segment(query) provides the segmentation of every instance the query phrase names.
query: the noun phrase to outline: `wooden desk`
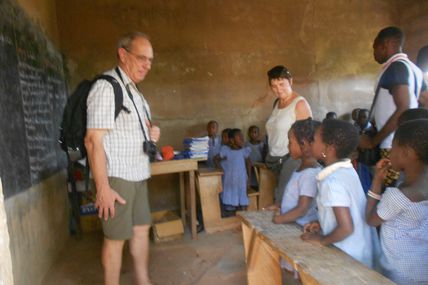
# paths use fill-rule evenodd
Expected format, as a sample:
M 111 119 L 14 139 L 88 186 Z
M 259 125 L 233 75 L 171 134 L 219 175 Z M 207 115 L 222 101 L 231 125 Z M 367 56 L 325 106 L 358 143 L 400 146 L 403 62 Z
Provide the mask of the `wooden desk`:
M 295 224 L 288 224 L 278 225 L 271 223 L 273 212 L 267 211 L 260 211 L 256 212 L 241 212 L 238 214 L 242 221 L 242 226 L 246 261 L 247 265 L 247 277 L 249 285 L 277 284 L 281 284 L 280 256 L 288 262 L 299 272 L 302 284 L 315 285 L 326 285 L 335 284 L 339 285 L 384 284 L 395 284 L 387 278 L 363 265 L 335 247 L 322 247 L 305 242 L 300 239 L 302 232 L 301 228 Z
M 205 231 L 208 233 L 212 233 L 228 229 L 239 228 L 240 224 L 240 220 L 236 217 L 222 218 L 220 204 L 219 195 L 222 190 L 222 183 L 221 179 L 223 174 L 222 170 L 207 168 L 200 168 L 197 173 L 197 183 L 201 205 L 201 207 L 204 223 Z
M 151 176 L 166 174 L 179 173 L 180 183 L 180 208 L 183 227 L 186 223 L 185 216 L 186 202 L 186 195 L 185 191 L 188 190 L 188 196 L 189 200 L 187 209 L 191 211 L 188 212 L 190 228 L 191 228 L 192 239 L 197 239 L 196 218 L 196 208 L 195 185 L 195 172 L 198 168 L 198 160 L 194 159 L 185 159 L 181 160 L 175 160 L 155 162 L 151 163 Z M 185 179 L 186 174 L 188 179 L 187 187 L 185 187 L 186 182 Z
M 255 163 L 254 165 L 256 169 L 258 177 L 259 189 L 258 205 L 258 209 L 262 209 L 271 205 L 274 203 L 274 191 L 276 187 L 277 183 L 277 179 L 274 173 L 270 170 L 267 167 L 264 163 Z

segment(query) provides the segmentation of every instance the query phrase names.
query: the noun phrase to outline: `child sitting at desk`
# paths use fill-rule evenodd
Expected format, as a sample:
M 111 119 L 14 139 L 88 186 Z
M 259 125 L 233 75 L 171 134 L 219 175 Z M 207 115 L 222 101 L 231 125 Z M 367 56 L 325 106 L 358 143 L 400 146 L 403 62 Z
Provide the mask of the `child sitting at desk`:
M 383 159 L 377 163 L 375 176 L 371 189 L 368 193 L 368 200 L 366 212 L 368 223 L 374 226 L 381 226 L 380 234 L 382 250 L 380 262 L 384 274 L 396 283 L 401 285 L 416 284 L 428 284 L 428 190 L 427 186 L 428 180 L 428 119 L 419 119 L 411 120 L 400 125 L 395 134 L 391 151 L 390 160 Z M 382 183 L 387 171 L 391 167 L 398 171 L 404 172 L 404 182 L 397 187 L 388 187 L 381 196 Z
M 359 134 L 357 129 L 349 123 L 341 120 L 325 120 L 316 131 L 312 148 L 313 155 L 324 162 L 326 166 L 317 176 L 318 186 L 317 202 L 319 218 L 322 234 L 307 232 L 302 235 L 303 240 L 323 245 L 334 245 L 355 259 L 373 269 L 379 248 L 377 234 L 375 228 L 370 226 L 365 222 L 364 215 L 367 201 L 357 174 L 348 157 L 357 146 L 359 141 Z
M 229 146 L 222 146 L 219 156 L 221 163 L 217 165 L 223 169 L 223 190 L 221 194 L 221 201 L 224 207 L 224 210 L 233 215 L 236 210 L 245 210 L 249 203 L 247 193 L 247 189 L 250 166 L 249 156 L 251 151 L 249 147 L 243 147 L 244 143 L 243 135 L 240 129 L 232 129 L 229 133 Z
M 249 127 L 248 132 L 249 141 L 245 142 L 245 146 L 250 148 L 251 149 L 250 158 L 252 165 L 257 162 L 263 162 L 264 154 L 263 155 L 264 148 L 264 144 L 260 139 L 260 131 L 258 127 L 254 125 L 253 125 Z M 251 170 L 251 176 L 250 185 L 253 189 L 258 190 L 258 185 L 254 169 L 253 167 Z

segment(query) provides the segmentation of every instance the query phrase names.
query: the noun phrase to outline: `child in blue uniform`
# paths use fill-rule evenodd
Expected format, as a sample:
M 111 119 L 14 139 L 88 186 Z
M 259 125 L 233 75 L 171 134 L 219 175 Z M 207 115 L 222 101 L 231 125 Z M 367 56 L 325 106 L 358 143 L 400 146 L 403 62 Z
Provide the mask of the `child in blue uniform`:
M 217 135 L 218 129 L 218 122 L 213 120 L 214 121 L 210 121 L 207 125 L 207 133 L 209 138 L 208 145 L 208 152 L 207 161 L 206 163 L 208 167 L 215 167 L 214 158 L 219 152 L 220 150 L 221 144 L 221 140 L 220 136 Z
M 253 125 L 249 127 L 248 132 L 249 142 L 248 140 L 245 144 L 246 147 L 250 147 L 251 151 L 250 156 L 250 160 L 253 166 L 255 162 L 263 162 L 264 154 L 263 156 L 264 146 L 264 142 L 260 140 L 260 131 L 258 127 L 254 125 Z M 250 185 L 253 189 L 258 190 L 258 185 L 254 169 L 253 167 L 251 170 L 251 176 Z
M 249 158 L 251 150 L 250 148 L 244 147 L 244 140 L 243 135 L 240 129 L 232 129 L 229 133 L 229 147 L 225 146 L 221 148 L 220 152 L 221 166 L 223 170 L 223 191 L 221 194 L 221 200 L 225 210 L 229 211 L 240 210 L 245 210 L 249 203 L 247 193 L 247 189 L 250 166 L 251 164 Z
M 292 126 L 288 134 L 289 142 L 288 147 L 290 155 L 293 159 L 301 159 L 300 166 L 293 172 L 291 177 L 285 188 L 281 206 L 280 214 L 274 216 L 273 222 L 279 224 L 295 222 L 302 226 L 313 221 L 318 220 L 315 198 L 317 194 L 317 185 L 316 176 L 321 171 L 321 167 L 317 162 L 316 158 L 312 154 L 311 146 L 314 140 L 314 131 L 321 123 L 310 119 L 296 121 Z
M 313 155 L 324 162 L 326 166 L 317 176 L 318 188 L 317 201 L 319 221 L 322 233 L 304 233 L 301 239 L 325 246 L 332 244 L 360 262 L 372 268 L 376 265 L 375 261 L 379 253 L 379 242 L 375 228 L 368 225 L 365 220 L 365 210 L 367 201 L 358 176 L 348 156 L 357 148 L 359 140 L 359 131 L 348 122 L 337 120 L 325 120 L 315 133 L 314 142 L 312 146 Z
M 367 214 L 367 222 L 375 227 L 381 225 L 380 237 L 382 250 L 380 262 L 384 274 L 397 284 L 404 285 L 428 284 L 428 187 L 428 119 L 417 119 L 402 123 L 396 131 L 392 145 L 390 160 L 383 159 L 376 164 L 376 172 L 371 189 L 368 193 Z M 388 187 L 381 196 L 382 183 L 387 171 L 391 167 L 395 170 L 404 172 L 404 182 L 397 187 Z M 405 117 L 410 117 L 414 115 L 408 113 Z M 414 111 L 416 116 L 418 111 Z
M 273 223 L 277 224 L 290 223 L 295 222 L 302 226 L 308 223 L 318 220 L 315 198 L 317 194 L 317 185 L 316 176 L 321 171 L 321 167 L 312 153 L 311 147 L 314 140 L 314 134 L 315 130 L 321 123 L 308 118 L 309 119 L 296 121 L 291 127 L 288 133 L 288 137 L 289 141 L 288 145 L 289 153 L 292 159 L 301 161 L 300 165 L 292 174 L 285 188 L 282 200 L 280 212 L 273 217 Z M 295 272 L 292 266 L 284 260 L 281 260 L 281 267 L 290 272 L 294 272 L 294 278 L 298 278 L 297 272 Z

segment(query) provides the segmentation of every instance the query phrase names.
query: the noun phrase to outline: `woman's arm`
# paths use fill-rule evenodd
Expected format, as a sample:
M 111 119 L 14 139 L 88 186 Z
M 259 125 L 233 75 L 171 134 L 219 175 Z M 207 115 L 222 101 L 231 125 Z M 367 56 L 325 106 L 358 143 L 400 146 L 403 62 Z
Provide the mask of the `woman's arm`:
M 329 234 L 324 236 L 319 234 L 304 233 L 301 237 L 303 240 L 322 245 L 329 245 L 336 242 L 340 241 L 346 238 L 353 233 L 354 227 L 353 229 L 353 224 L 352 219 L 350 213 L 350 209 L 347 207 L 333 207 L 333 211 L 336 219 L 337 225 L 335 229 Z
M 272 223 L 279 224 L 294 222 L 295 221 L 306 214 L 310 206 L 313 199 L 312 197 L 304 196 L 300 196 L 299 198 L 298 205 L 294 208 L 284 214 L 274 215 Z
M 306 100 L 300 100 L 296 105 L 295 109 L 296 119 L 297 120 L 303 120 L 313 116 L 312 115 L 311 109 L 309 105 Z

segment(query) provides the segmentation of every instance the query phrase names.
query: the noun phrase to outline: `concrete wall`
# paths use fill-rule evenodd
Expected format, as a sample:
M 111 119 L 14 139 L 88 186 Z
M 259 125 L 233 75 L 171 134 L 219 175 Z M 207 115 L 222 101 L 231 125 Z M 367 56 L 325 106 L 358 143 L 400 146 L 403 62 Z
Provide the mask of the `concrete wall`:
M 15 285 L 40 284 L 44 276 L 58 256 L 68 238 L 68 208 L 66 185 L 66 176 L 64 171 L 53 176 L 37 185 L 6 200 L 5 205 L 10 236 L 10 247 L 12 258 L 13 270 Z
M 0 179 L 0 254 L 1 258 L 0 271 L 0 284 L 14 284 L 13 277 L 13 272 L 11 255 L 10 248 L 9 243 L 10 245 L 10 240 L 7 222 L 7 218 L 4 205 L 4 200 L 2 184 Z
M 412 60 L 416 60 L 417 54 L 420 48 L 428 44 L 428 31 L 427 27 L 428 19 L 428 1 L 409 0 L 411 1 L 405 1 L 399 2 L 398 9 L 400 12 L 400 25 L 403 29 L 406 35 L 405 52 L 407 52 Z
M 290 68 L 295 78 L 295 89 L 309 100 L 317 118 L 323 117 L 326 111 L 334 110 L 343 115 L 356 106 L 369 106 L 374 76 L 379 67 L 372 58 L 372 40 L 380 28 L 395 23 L 395 1 L 309 1 L 230 1 L 165 1 L 72 0 L 57 2 L 58 21 L 62 48 L 67 59 L 72 87 L 84 77 L 90 77 L 115 64 L 115 43 L 120 35 L 129 30 L 141 30 L 151 35 L 155 53 L 155 59 L 152 71 L 142 84 L 142 88 L 153 109 L 155 120 L 162 127 L 163 133 L 161 144 L 171 144 L 175 147 L 181 147 L 181 141 L 184 136 L 199 134 L 204 131 L 206 122 L 211 119 L 217 119 L 220 123 L 220 128 L 231 127 L 247 128 L 251 123 L 263 127 L 271 109 L 273 98 L 268 89 L 265 71 L 277 64 L 284 64 Z
M 30 18 L 38 25 L 57 47 L 59 47 L 59 38 L 57 18 L 56 11 L 56 7 L 55 0 L 16 0 L 18 4 L 22 7 Z
M 372 57 L 372 41 L 380 28 L 395 23 L 396 15 L 395 1 L 382 0 L 378 1 L 317 0 L 229 1 L 192 0 L 188 1 L 170 0 L 143 1 L 135 0 L 92 0 L 57 1 L 57 12 L 61 46 L 66 58 L 70 76 L 70 86 L 74 87 L 82 78 L 89 78 L 115 64 L 115 48 L 117 39 L 124 33 L 131 30 L 144 31 L 151 36 L 155 54 L 152 70 L 141 87 L 153 110 L 154 120 L 162 129 L 161 145 L 167 144 L 180 149 L 184 137 L 204 134 L 206 122 L 212 119 L 219 120 L 220 128 L 237 127 L 245 130 L 252 124 L 259 125 L 264 133 L 264 125 L 271 111 L 274 98 L 268 88 L 266 71 L 279 63 L 289 67 L 294 75 L 295 89 L 309 100 L 316 118 L 322 119 L 327 111 L 334 111 L 344 116 L 356 107 L 366 107 L 370 105 L 375 75 L 379 68 Z M 151 185 L 152 205 L 156 208 L 167 205 L 176 208 L 176 180 L 155 178 Z
M 68 217 L 69 207 L 67 201 L 66 176 L 63 171 L 22 192 L 7 199 L 4 203 L 10 239 L 9 245 L 12 259 L 14 281 L 14 285 L 39 284 L 46 273 L 58 256 L 68 238 Z M 46 36 L 59 46 L 55 4 L 55 0 L 19 0 L 18 2 L 34 22 L 38 26 L 43 30 Z M 0 267 L 4 268 L 7 261 L 6 257 L 0 260 Z M 9 284 L 5 278 L 4 284 Z

